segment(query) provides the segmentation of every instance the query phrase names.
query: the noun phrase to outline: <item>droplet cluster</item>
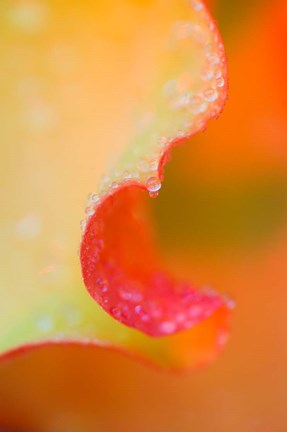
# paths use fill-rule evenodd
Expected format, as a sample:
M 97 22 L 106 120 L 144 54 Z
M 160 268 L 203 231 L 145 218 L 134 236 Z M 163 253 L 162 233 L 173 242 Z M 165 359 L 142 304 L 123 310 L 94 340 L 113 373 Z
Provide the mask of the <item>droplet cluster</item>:
M 154 337 L 166 336 L 189 328 L 212 315 L 217 309 L 222 307 L 231 309 L 232 305 L 226 297 L 219 295 L 211 289 L 197 290 L 189 283 L 176 280 L 161 269 L 155 260 L 149 247 L 153 248 L 152 244 L 147 247 L 145 238 L 148 229 L 141 217 L 139 210 L 142 191 L 125 187 L 118 194 L 109 196 L 96 211 L 96 215 L 89 222 L 81 247 L 81 260 L 85 285 L 92 296 L 109 314 L 122 323 L 136 328 Z M 158 184 L 153 180 L 150 187 L 152 191 L 157 192 Z
M 200 58 L 195 66 L 183 65 L 183 69 L 175 75 L 170 75 L 166 82 L 162 84 L 158 103 L 159 111 L 150 115 L 148 111 L 142 117 L 135 135 L 140 145 L 135 141 L 129 152 L 129 158 L 118 164 L 117 169 L 101 179 L 97 194 L 93 193 L 89 195 L 86 211 L 87 218 L 82 222 L 82 227 L 85 232 L 81 248 L 81 258 L 84 281 L 89 292 L 106 311 L 119 321 L 155 337 L 166 336 L 189 328 L 212 315 L 219 307 L 231 308 L 227 300 L 211 290 L 199 291 L 189 284 L 175 280 L 154 263 L 148 263 L 148 255 L 154 255 L 145 248 L 145 234 L 141 237 L 141 232 L 148 233 L 148 229 L 143 223 L 141 219 L 137 220 L 137 203 L 131 191 L 145 188 L 151 197 L 156 197 L 161 189 L 162 173 L 162 166 L 167 160 L 168 151 L 174 143 L 203 129 L 209 119 L 217 117 L 222 109 L 226 96 L 226 69 L 224 49 L 213 22 L 200 0 L 189 0 L 190 5 L 198 18 L 198 22 L 190 21 L 177 21 L 172 28 L 172 36 L 166 37 L 171 56 L 184 52 L 188 60 L 190 56 L 189 47 L 194 47 Z M 218 339 L 220 344 L 224 338 L 221 334 Z
M 124 276 L 120 268 L 115 264 L 107 269 L 101 265 L 101 277 L 93 278 L 88 281 L 88 288 L 92 295 L 96 298 L 100 305 L 116 319 L 125 324 L 136 328 L 154 337 L 166 336 L 189 328 L 212 315 L 219 307 L 227 307 L 224 299 L 213 292 L 202 292 L 195 289 L 186 283 L 174 281 L 165 274 L 159 272 L 151 274 L 148 280 L 144 282 Z
M 188 78 L 185 72 L 182 77 L 168 81 L 164 87 L 164 93 L 171 110 L 175 112 L 179 111 L 182 117 L 186 119 L 185 126 L 181 127 L 183 135 L 189 135 L 196 132 L 201 128 L 197 126 L 205 124 L 209 119 L 217 116 L 220 112 L 223 106 L 226 96 L 226 67 L 224 49 L 216 33 L 211 41 L 210 35 L 206 38 L 202 37 L 199 42 L 205 55 L 205 59 L 202 65 L 198 82 L 200 85 L 201 91 L 195 91 L 194 81 Z M 177 37 L 189 37 L 194 38 L 198 32 L 197 27 L 183 23 L 179 23 L 177 27 Z M 213 22 L 203 9 L 202 11 L 206 16 L 209 27 L 213 29 Z M 194 6 L 200 10 L 201 2 L 197 2 Z
M 188 64 L 182 66 L 186 68 L 177 76 L 172 76 L 163 86 L 162 95 L 165 112 L 163 118 L 171 116 L 172 122 L 160 120 L 162 114 L 148 112 L 144 113 L 138 127 L 141 133 L 143 127 L 152 127 L 153 131 L 145 137 L 146 149 L 137 146 L 136 141 L 132 146 L 130 152 L 135 156 L 131 162 L 120 164 L 120 169 L 112 170 L 108 176 L 104 176 L 100 182 L 98 189 L 98 194 L 89 194 L 86 210 L 86 218 L 81 222 L 82 230 L 86 228 L 87 221 L 94 213 L 97 206 L 106 196 L 119 190 L 124 186 L 139 184 L 144 186 L 152 198 L 157 197 L 161 188 L 162 174 L 159 167 L 161 161 L 173 142 L 183 137 L 188 136 L 204 129 L 207 122 L 210 118 L 217 117 L 222 109 L 226 96 L 226 65 L 224 48 L 213 21 L 206 10 L 202 1 L 198 0 L 188 0 L 191 8 L 196 12 L 197 21 L 189 20 L 175 22 L 172 31 L 175 42 L 175 50 L 182 49 L 181 44 L 190 39 L 193 44 L 189 49 L 198 49 L 203 58 L 201 70 L 197 76 L 193 70 L 189 70 Z M 187 45 L 187 59 L 191 55 Z M 176 55 L 176 51 L 170 53 L 170 56 Z M 158 117 L 158 124 L 154 123 Z M 178 123 L 180 127 L 173 127 Z
M 86 217 L 81 222 L 81 227 L 82 231 L 85 231 L 88 221 L 94 214 L 97 207 L 103 200 L 106 197 L 110 194 L 115 192 L 123 187 L 143 184 L 149 193 L 150 197 L 155 198 L 161 188 L 161 183 L 158 172 L 159 160 L 158 153 L 155 158 L 144 159 L 144 158 L 139 160 L 136 166 L 136 171 L 125 169 L 121 175 L 117 171 L 109 176 L 103 177 L 100 183 L 98 194 L 94 192 L 89 194 L 85 211 Z

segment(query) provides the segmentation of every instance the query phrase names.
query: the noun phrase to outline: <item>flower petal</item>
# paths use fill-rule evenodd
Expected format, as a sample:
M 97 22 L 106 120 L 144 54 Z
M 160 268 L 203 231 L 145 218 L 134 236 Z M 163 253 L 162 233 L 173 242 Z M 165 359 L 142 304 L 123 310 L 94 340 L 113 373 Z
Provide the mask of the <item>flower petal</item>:
M 81 287 L 76 251 L 79 235 L 76 228 L 85 191 L 91 189 L 107 162 L 122 155 L 108 180 L 102 182 L 101 200 L 97 210 L 102 212 L 103 220 L 102 228 L 107 236 L 117 219 L 126 224 L 133 221 L 133 229 L 137 230 L 138 222 L 112 210 L 126 202 L 132 213 L 147 205 L 145 187 L 153 195 L 157 193 L 168 151 L 178 141 L 204 128 L 209 119 L 217 116 L 221 110 L 226 96 L 226 68 L 222 43 L 214 24 L 203 4 L 198 1 L 133 1 L 125 0 L 112 7 L 110 2 L 100 1 L 96 5 L 55 1 L 48 4 L 37 1 L 22 3 L 10 1 L 1 5 L 4 68 L 1 81 L 4 96 L 1 111 L 3 140 L 6 144 L 4 169 L 6 214 L 3 223 L 5 253 L 1 262 L 3 271 L 1 325 L 4 330 L 0 348 L 4 352 L 22 344 L 72 340 L 93 343 L 99 341 L 125 347 L 138 354 L 170 366 L 197 365 L 210 358 L 221 344 L 228 325 L 228 307 L 225 299 L 213 293 L 200 293 L 165 274 L 165 268 L 159 263 L 153 243 L 147 237 L 145 246 L 126 234 L 112 239 L 104 253 L 104 266 L 113 266 L 113 242 L 121 244 L 120 259 L 116 266 L 129 264 L 124 258 L 128 248 L 145 247 L 148 255 L 140 257 L 135 279 L 132 275 L 135 269 L 129 268 L 128 282 L 139 282 L 145 291 L 151 279 L 158 288 L 152 295 L 148 294 L 149 307 L 159 299 L 164 309 L 164 320 L 154 320 L 151 326 L 143 325 L 143 311 L 133 308 L 133 318 L 124 322 L 154 336 L 170 335 L 182 329 L 187 332 L 157 341 L 115 322 L 90 300 Z M 171 348 L 177 340 L 180 347 L 184 339 L 194 341 L 186 358 Z M 120 290 L 118 285 L 113 291 L 115 298 L 108 304 L 116 317 Z M 88 217 L 95 211 L 94 205 L 99 199 L 92 194 Z M 81 254 L 86 269 L 94 257 Z M 143 220 L 142 231 L 145 238 L 151 227 Z M 104 280 L 114 275 L 112 271 L 104 275 L 93 275 Z M 98 226 L 95 214 L 87 227 Z M 191 314 L 187 326 L 182 312 Z M 99 236 L 96 248 L 101 248 L 101 240 L 108 240 Z M 202 323 L 189 331 L 190 326 L 204 319 Z M 158 282 L 162 277 L 168 280 L 167 284 Z M 224 85 L 219 84 L 218 78 L 224 79 Z M 100 281 L 96 287 L 104 289 Z

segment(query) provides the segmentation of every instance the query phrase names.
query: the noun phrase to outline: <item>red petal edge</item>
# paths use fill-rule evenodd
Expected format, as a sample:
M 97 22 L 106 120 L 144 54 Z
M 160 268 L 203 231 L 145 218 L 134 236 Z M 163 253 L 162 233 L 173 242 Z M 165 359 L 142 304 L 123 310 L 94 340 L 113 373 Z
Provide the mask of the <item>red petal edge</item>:
M 139 183 L 122 184 L 115 192 L 110 192 L 98 205 L 93 215 L 89 220 L 83 237 L 80 256 L 84 282 L 91 296 L 113 317 L 128 326 L 133 327 L 151 336 L 157 337 L 169 335 L 190 328 L 213 314 L 219 307 L 231 308 L 231 302 L 213 291 L 198 291 L 188 282 L 175 280 L 162 266 L 154 244 L 148 218 L 145 213 L 144 202 L 145 187 Z

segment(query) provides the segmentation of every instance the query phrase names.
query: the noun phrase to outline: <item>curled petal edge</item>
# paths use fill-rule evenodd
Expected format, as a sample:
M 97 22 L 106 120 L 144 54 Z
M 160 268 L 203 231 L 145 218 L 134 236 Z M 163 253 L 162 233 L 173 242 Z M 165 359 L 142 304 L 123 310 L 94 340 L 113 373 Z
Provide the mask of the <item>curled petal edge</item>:
M 133 166 L 129 165 L 129 170 L 122 166 L 102 182 L 100 194 L 90 194 L 86 210 L 87 218 L 83 223 L 83 235 L 80 252 L 83 280 L 88 291 L 101 307 L 114 318 L 124 324 L 155 338 L 168 337 L 186 332 L 210 317 L 221 308 L 228 315 L 235 305 L 230 299 L 211 290 L 199 290 L 186 281 L 178 280 L 166 270 L 156 246 L 155 238 L 146 202 L 147 192 L 152 198 L 156 198 L 160 190 L 164 175 L 164 166 L 170 158 L 171 149 L 187 140 L 197 133 L 204 130 L 209 120 L 217 118 L 223 109 L 227 96 L 227 69 L 223 44 L 212 19 L 206 15 L 210 21 L 209 28 L 213 32 L 214 51 L 208 53 L 210 66 L 214 67 L 212 77 L 200 96 L 199 104 L 208 102 L 204 109 L 194 110 L 195 98 L 185 101 L 191 112 L 196 113 L 186 127 L 171 136 L 163 135 L 157 138 L 153 146 L 154 158 L 134 158 Z

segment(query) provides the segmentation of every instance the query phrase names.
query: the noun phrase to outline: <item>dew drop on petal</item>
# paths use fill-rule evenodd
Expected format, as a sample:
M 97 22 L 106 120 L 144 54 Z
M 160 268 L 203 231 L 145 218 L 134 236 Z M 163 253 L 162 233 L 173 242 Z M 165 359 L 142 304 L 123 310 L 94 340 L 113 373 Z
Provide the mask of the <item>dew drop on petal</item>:
M 205 81 L 209 81 L 213 78 L 214 74 L 214 72 L 212 68 L 206 68 L 202 70 L 201 75 L 202 79 Z
M 94 203 L 94 204 L 98 203 L 100 199 L 99 195 L 98 195 L 95 193 L 91 193 L 90 195 L 89 193 L 88 200 L 90 203 Z
M 137 164 L 137 167 L 140 172 L 144 173 L 149 171 L 149 165 L 147 161 L 143 159 L 144 160 L 140 160 Z
M 135 305 L 135 311 L 138 315 L 139 314 L 142 312 L 142 306 L 141 305 L 137 305 L 136 307 Z
M 222 78 L 218 78 L 216 81 L 216 83 L 217 87 L 221 88 L 224 87 L 225 82 L 224 78 L 220 77 Z
M 155 161 L 151 161 L 149 164 L 149 167 L 151 171 L 156 171 L 158 168 L 158 164 L 157 160 L 153 160 Z
M 169 321 L 165 321 L 161 323 L 160 328 L 163 333 L 168 334 L 169 334 L 173 333 L 176 329 L 176 324 L 173 322 Z
M 213 53 L 208 53 L 207 55 L 208 61 L 211 66 L 215 66 L 219 64 L 220 63 L 220 59 L 218 55 L 219 54 Z
M 132 293 L 128 291 L 124 290 L 121 290 L 120 292 L 120 296 L 123 300 L 130 301 L 132 298 Z
M 192 0 L 191 3 L 195 10 L 198 11 L 203 10 L 203 3 L 199 0 Z
M 205 90 L 203 94 L 204 94 L 205 99 L 209 102 L 213 102 L 218 98 L 218 94 L 216 90 L 212 88 L 208 88 L 210 89 Z
M 116 182 L 112 182 L 111 187 L 113 189 L 117 189 L 119 186 L 120 185 Z
M 164 136 L 160 138 L 159 141 L 159 147 L 164 148 L 168 145 L 169 141 L 167 137 Z
M 114 318 L 119 319 L 121 318 L 121 313 L 120 309 L 116 307 L 112 307 L 110 311 L 111 314 Z
M 127 170 L 123 172 L 123 178 L 126 180 L 128 180 L 132 178 L 132 174 L 128 171 Z
M 48 316 L 43 316 L 37 320 L 37 327 L 40 332 L 43 333 L 47 333 L 54 329 L 54 322 L 52 317 Z
M 203 312 L 203 310 L 201 306 L 200 306 L 195 305 L 191 306 L 189 313 L 189 316 L 192 318 L 196 318 L 200 316 Z
M 159 194 L 159 192 L 150 192 L 149 194 L 150 198 L 157 198 Z
M 87 225 L 87 221 L 88 220 L 84 219 L 82 220 L 81 220 L 80 224 L 82 232 L 83 231 L 85 231 Z
M 183 313 L 178 313 L 175 318 L 178 324 L 181 324 L 185 322 L 186 320 L 186 315 Z
M 103 285 L 100 287 L 100 291 L 103 293 L 106 293 L 108 290 L 108 286 L 107 285 Z
M 221 69 L 217 69 L 214 74 L 215 78 L 217 79 L 222 77 L 222 73 Z
M 85 212 L 88 217 L 93 215 L 94 213 L 94 207 L 90 206 L 86 208 Z
M 29 239 L 35 238 L 41 231 L 42 227 L 42 224 L 40 219 L 37 215 L 31 214 L 29 214 L 25 216 L 16 224 L 16 228 L 17 234 L 24 238 Z
M 148 191 L 152 194 L 157 193 L 161 188 L 161 183 L 159 179 L 155 177 L 150 177 L 147 181 L 147 187 Z

